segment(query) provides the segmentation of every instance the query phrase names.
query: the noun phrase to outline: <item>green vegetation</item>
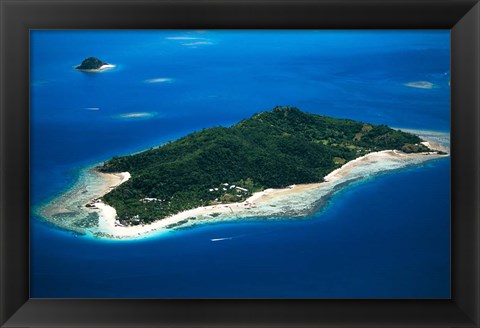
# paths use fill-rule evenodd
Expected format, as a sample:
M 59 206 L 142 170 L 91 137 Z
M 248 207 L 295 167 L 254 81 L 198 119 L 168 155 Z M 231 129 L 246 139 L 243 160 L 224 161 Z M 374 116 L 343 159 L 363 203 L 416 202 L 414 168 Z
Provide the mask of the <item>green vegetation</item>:
M 422 144 L 410 144 L 406 143 L 408 144 L 403 145 L 400 150 L 406 153 L 410 153 L 427 152 L 430 150 L 429 148 Z
M 268 188 L 281 188 L 294 184 L 318 182 L 323 181 L 323 177 L 346 162 L 371 152 L 389 149 L 395 149 L 421 153 L 429 149 L 420 144 L 421 140 L 418 136 L 392 129 L 384 125 L 373 125 L 346 119 L 339 119 L 306 113 L 291 107 L 276 107 L 273 111 L 259 113 L 231 127 L 214 127 L 190 134 L 171 143 L 133 155 L 113 158 L 97 169 L 103 172 L 130 172 L 132 178 L 104 196 L 103 201 L 115 208 L 122 223 L 129 225 L 151 222 L 188 209 L 206 205 L 244 201 L 254 192 Z
M 102 61 L 97 58 L 93 57 L 89 57 L 82 61 L 82 62 L 78 67 L 77 65 L 76 69 L 81 70 L 93 70 L 98 69 L 104 65 L 107 65 L 108 63 Z

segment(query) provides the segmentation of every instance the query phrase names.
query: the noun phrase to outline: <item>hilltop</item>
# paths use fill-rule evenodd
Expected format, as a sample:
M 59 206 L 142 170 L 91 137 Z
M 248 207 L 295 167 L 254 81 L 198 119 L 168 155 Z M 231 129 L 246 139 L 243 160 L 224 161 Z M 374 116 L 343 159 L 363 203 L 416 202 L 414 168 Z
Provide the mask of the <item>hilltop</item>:
M 80 65 L 74 68 L 78 69 L 76 70 L 89 71 L 99 71 L 103 68 L 109 67 L 113 65 L 111 65 L 105 62 L 104 62 L 97 58 L 93 57 L 89 57 L 85 59 L 84 59 Z

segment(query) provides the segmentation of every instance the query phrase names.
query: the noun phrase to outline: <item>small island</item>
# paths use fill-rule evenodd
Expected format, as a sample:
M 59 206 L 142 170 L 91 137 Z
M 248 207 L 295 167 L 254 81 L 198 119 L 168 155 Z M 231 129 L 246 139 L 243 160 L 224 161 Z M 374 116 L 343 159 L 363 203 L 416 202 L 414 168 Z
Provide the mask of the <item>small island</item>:
M 75 67 L 75 69 L 85 72 L 99 72 L 115 67 L 114 65 L 104 62 L 97 58 L 93 57 L 89 57 L 89 58 L 84 59 L 81 64 Z

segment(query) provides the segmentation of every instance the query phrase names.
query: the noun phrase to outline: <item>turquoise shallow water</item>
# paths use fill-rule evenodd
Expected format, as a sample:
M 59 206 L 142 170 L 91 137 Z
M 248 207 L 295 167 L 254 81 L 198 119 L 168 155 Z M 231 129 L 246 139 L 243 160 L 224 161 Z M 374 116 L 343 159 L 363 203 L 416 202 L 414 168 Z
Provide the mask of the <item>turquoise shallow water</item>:
M 303 32 L 208 31 L 90 32 L 34 31 L 32 35 L 32 189 L 32 206 L 37 207 L 63 192 L 76 181 L 81 168 L 117 155 L 141 150 L 205 127 L 231 124 L 256 112 L 270 109 L 277 105 L 294 105 L 306 111 L 396 126 L 449 131 L 449 35 L 447 31 Z M 307 220 L 275 221 L 255 220 L 205 226 L 139 241 L 118 242 L 87 239 L 58 229 L 33 216 L 31 222 L 31 297 L 210 297 L 449 298 L 450 261 L 449 216 L 449 158 L 379 176 L 350 186 L 331 198 L 328 207 Z M 90 54 L 115 64 L 118 68 L 99 74 L 85 74 L 74 71 L 72 67 Z M 404 85 L 416 81 L 429 81 L 435 85 L 429 90 Z M 150 113 L 142 118 L 128 117 L 131 113 Z

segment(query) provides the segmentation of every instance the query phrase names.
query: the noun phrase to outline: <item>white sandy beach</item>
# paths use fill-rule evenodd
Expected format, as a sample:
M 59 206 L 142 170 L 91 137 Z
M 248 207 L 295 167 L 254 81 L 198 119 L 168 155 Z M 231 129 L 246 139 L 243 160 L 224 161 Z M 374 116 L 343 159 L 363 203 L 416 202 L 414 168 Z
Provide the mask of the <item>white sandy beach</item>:
M 93 168 L 82 171 L 76 184 L 65 193 L 50 202 L 39 210 L 38 213 L 49 221 L 62 228 L 75 231 L 79 233 L 84 233 L 90 229 L 98 227 L 99 220 L 93 217 L 89 216 L 93 210 L 86 208 L 86 204 L 91 203 L 95 199 L 101 197 L 114 188 L 130 179 L 130 174 L 126 172 L 111 174 L 105 174 L 97 171 Z
M 149 224 L 132 226 L 123 226 L 117 221 L 116 212 L 114 208 L 103 203 L 98 199 L 111 190 L 130 179 L 130 173 L 126 172 L 110 174 L 101 173 L 95 170 L 87 171 L 86 177 L 80 179 L 77 186 L 53 202 L 44 209 L 42 215 L 62 227 L 102 238 L 113 239 L 131 239 L 144 238 L 154 234 L 159 234 L 180 227 L 185 228 L 200 224 L 240 219 L 257 218 L 275 218 L 292 217 L 301 218 L 318 208 L 319 203 L 323 201 L 344 183 L 361 179 L 380 173 L 412 165 L 417 165 L 427 161 L 447 156 L 434 153 L 407 154 L 396 150 L 386 150 L 367 154 L 345 164 L 324 177 L 324 182 L 305 184 L 293 185 L 283 189 L 268 189 L 254 194 L 244 202 L 201 207 L 185 211 Z M 447 134 L 424 133 L 415 132 L 425 140 L 424 144 L 434 149 L 449 152 L 449 140 Z M 93 213 L 99 214 L 93 219 L 89 215 Z
M 75 68 L 78 70 L 85 72 L 89 72 L 94 73 L 103 72 L 103 71 L 111 69 L 116 67 L 115 65 L 111 64 L 106 64 L 104 65 L 103 65 L 97 69 L 81 69 Z
M 177 225 L 185 227 L 203 223 L 224 221 L 233 219 L 255 217 L 281 217 L 288 213 L 292 216 L 298 217 L 308 211 L 308 207 L 312 205 L 321 198 L 331 193 L 337 186 L 348 181 L 366 177 L 373 174 L 419 163 L 441 157 L 443 155 L 429 154 L 408 154 L 393 150 L 386 150 L 367 154 L 345 164 L 325 177 L 325 182 L 308 184 L 294 185 L 284 189 L 268 189 L 254 194 L 244 202 L 201 207 L 185 211 L 150 224 L 133 226 L 122 226 L 116 223 L 116 213 L 114 208 L 104 204 L 97 205 L 99 212 L 99 230 L 106 238 L 134 238 L 145 237 L 152 233 L 160 233 L 168 230 Z

